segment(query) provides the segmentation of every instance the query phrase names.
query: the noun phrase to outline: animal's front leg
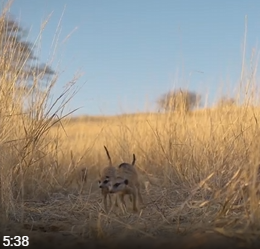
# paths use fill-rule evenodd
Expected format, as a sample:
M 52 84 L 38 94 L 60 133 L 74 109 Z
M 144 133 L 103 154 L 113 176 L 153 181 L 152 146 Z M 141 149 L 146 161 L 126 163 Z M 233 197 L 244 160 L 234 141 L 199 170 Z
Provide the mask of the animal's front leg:
M 118 207 L 118 204 L 117 195 L 115 195 L 115 206 Z
M 107 201 L 107 193 L 104 193 L 104 204 L 105 212 L 108 212 Z
M 137 197 L 136 192 L 136 188 L 133 192 L 133 210 L 134 212 L 138 212 L 136 201 L 137 198 L 135 197 Z
M 123 193 L 119 195 L 120 201 L 121 203 L 120 207 L 121 205 L 121 209 L 123 213 L 123 214 L 127 213 L 126 205 L 124 199 L 124 194 Z

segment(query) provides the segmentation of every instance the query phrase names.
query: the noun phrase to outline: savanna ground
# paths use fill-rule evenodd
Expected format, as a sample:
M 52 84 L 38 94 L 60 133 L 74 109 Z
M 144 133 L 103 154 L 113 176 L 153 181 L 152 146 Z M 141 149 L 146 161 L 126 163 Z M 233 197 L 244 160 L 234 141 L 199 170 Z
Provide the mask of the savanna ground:
M 41 146 L 46 152 L 35 151 L 31 164 L 25 171 L 22 179 L 22 189 L 13 186 L 12 200 L 1 202 L 5 212 L 2 218 L 9 218 L 1 225 L 5 232 L 15 229 L 15 233 L 30 234 L 32 244 L 34 235 L 41 245 L 50 241 L 57 239 L 62 247 L 70 246 L 74 243 L 81 245 L 86 241 L 107 241 L 115 243 L 115 239 L 139 242 L 136 238 L 146 238 L 154 247 L 173 240 L 185 248 L 228 244 L 234 248 L 233 242 L 246 246 L 255 244 L 259 235 L 259 197 L 255 191 L 257 187 L 254 183 L 259 159 L 258 144 L 259 130 L 257 121 L 260 115 L 258 109 L 247 107 L 236 108 L 232 107 L 212 110 L 195 111 L 189 114 L 181 116 L 177 114 L 139 114 L 110 117 L 66 119 L 51 127 Z M 129 214 L 123 216 L 118 207 L 109 216 L 104 212 L 101 194 L 97 184 L 98 172 L 102 167 L 107 166 L 108 162 L 103 145 L 108 147 L 114 165 L 118 165 L 122 162 L 132 162 L 132 153 L 136 153 L 136 166 L 139 170 L 142 180 L 151 182 L 146 190 L 143 186 L 142 191 L 146 207 L 137 214 L 132 213 L 131 202 L 127 202 Z M 78 169 L 89 167 L 88 183 L 80 195 L 76 182 Z M 250 181 L 252 188 L 245 189 L 243 185 Z M 2 199 L 9 198 L 11 193 L 7 196 L 2 191 Z M 13 155 L 9 160 L 14 159 Z
M 65 112 L 66 106 L 74 95 L 77 75 L 65 86 L 64 90 L 56 100 L 51 97 L 58 75 L 52 76 L 43 90 L 40 83 L 43 78 L 42 74 L 33 74 L 31 78 L 22 70 L 27 60 L 18 52 L 12 53 L 12 44 L 14 40 L 10 38 L 8 43 L 4 42 L 7 36 L 3 12 L 0 21 L 0 77 L 0 144 L 1 148 L 0 163 L 0 227 L 2 235 L 26 235 L 30 237 L 30 245 L 67 248 L 72 246 L 105 247 L 111 246 L 130 247 L 137 244 L 150 247 L 207 248 L 227 246 L 231 248 L 259 248 L 260 224 L 259 193 L 259 168 L 260 158 L 259 147 L 260 131 L 259 127 L 260 109 L 255 103 L 254 95 L 249 94 L 251 88 L 253 93 L 258 82 L 254 73 L 242 73 L 240 88 L 242 97 L 239 105 L 231 105 L 182 113 L 148 113 L 107 117 L 82 117 L 72 118 Z M 133 152 L 137 159 L 136 164 L 143 182 L 150 183 L 141 189 L 146 207 L 134 214 L 128 201 L 128 214 L 123 215 L 118 208 L 108 215 L 104 212 L 101 194 L 97 184 L 99 170 L 108 165 L 104 144 L 108 148 L 115 166 L 123 162 L 131 162 Z M 78 171 L 83 167 L 88 167 L 88 178 L 83 192 L 79 193 L 77 182 Z M 16 64 L 17 58 L 23 62 Z

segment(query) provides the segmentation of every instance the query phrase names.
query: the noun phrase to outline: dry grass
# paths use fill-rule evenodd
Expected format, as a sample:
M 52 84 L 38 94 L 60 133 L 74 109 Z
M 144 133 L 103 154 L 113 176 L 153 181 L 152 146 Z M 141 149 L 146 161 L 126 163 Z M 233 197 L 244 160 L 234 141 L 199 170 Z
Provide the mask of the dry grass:
M 252 241 L 260 235 L 259 180 L 257 176 L 260 159 L 259 147 L 260 131 L 258 122 L 260 118 L 260 108 L 248 104 L 251 96 L 246 98 L 241 106 L 234 106 L 196 111 L 186 114 L 148 113 L 107 117 L 84 117 L 71 119 L 61 114 L 66 104 L 74 94 L 73 85 L 69 85 L 56 101 L 51 102 L 49 97 L 56 82 L 56 76 L 52 78 L 44 91 L 38 91 L 40 78 L 35 78 L 29 92 L 19 91 L 28 85 L 28 77 L 23 74 L 17 82 L 17 75 L 6 70 L 8 63 L 12 63 L 12 56 L 0 57 L 1 87 L 0 92 L 0 142 L 1 148 L 0 165 L 0 191 L 1 229 L 5 233 L 11 230 L 26 232 L 33 231 L 64 234 L 76 238 L 100 239 L 127 238 L 132 236 L 145 237 L 153 241 L 159 237 L 170 238 L 184 235 L 196 230 L 213 230 L 230 237 L 238 237 Z M 108 146 L 114 164 L 118 165 L 124 161 L 131 162 L 133 152 L 137 157 L 136 165 L 145 181 L 150 181 L 148 191 L 143 194 L 146 207 L 138 214 L 133 214 L 130 207 L 128 215 L 121 215 L 120 209 L 113 211 L 109 216 L 104 213 L 100 191 L 97 185 L 98 170 L 107 165 L 107 158 L 102 145 Z M 80 196 L 72 178 L 77 176 L 77 170 L 82 167 L 89 167 L 88 184 Z M 0 37 L 3 30 L 4 20 L 0 18 Z M 27 104 L 25 110 L 24 98 Z M 248 85 L 247 78 L 243 78 Z
M 184 235 L 196 230 L 215 230 L 228 236 L 254 240 L 259 234 L 259 195 L 255 192 L 254 177 L 259 163 L 258 152 L 258 140 L 259 132 L 257 120 L 260 114 L 259 109 L 242 107 L 237 109 L 221 110 L 209 110 L 203 114 L 194 112 L 190 115 L 180 117 L 173 114 L 148 114 L 140 116 L 107 117 L 100 121 L 75 121 L 64 120 L 62 128 L 57 125 L 50 129 L 49 136 L 59 137 L 57 146 L 48 152 L 47 158 L 53 159 L 54 165 L 44 159 L 46 178 L 36 177 L 43 187 L 33 193 L 30 189 L 26 192 L 28 201 L 21 207 L 17 202 L 16 221 L 22 221 L 26 228 L 50 231 L 54 230 L 80 237 L 96 239 L 118 237 L 122 238 L 132 236 L 155 238 L 159 236 L 168 237 Z M 121 215 L 120 209 L 116 209 L 109 217 L 104 213 L 101 194 L 97 186 L 98 169 L 107 165 L 107 159 L 103 147 L 104 143 L 108 147 L 115 166 L 123 161 L 131 162 L 133 151 L 137 158 L 136 164 L 146 179 L 150 180 L 149 194 L 143 194 L 146 208 L 136 215 L 132 213 L 130 202 L 128 215 Z M 74 168 L 88 166 L 89 172 L 88 184 L 83 194 L 79 195 L 75 185 L 66 185 L 67 180 L 70 176 Z M 251 181 L 248 201 L 243 185 Z M 28 198 L 35 198 L 33 202 Z M 48 185 L 45 179 L 50 180 Z

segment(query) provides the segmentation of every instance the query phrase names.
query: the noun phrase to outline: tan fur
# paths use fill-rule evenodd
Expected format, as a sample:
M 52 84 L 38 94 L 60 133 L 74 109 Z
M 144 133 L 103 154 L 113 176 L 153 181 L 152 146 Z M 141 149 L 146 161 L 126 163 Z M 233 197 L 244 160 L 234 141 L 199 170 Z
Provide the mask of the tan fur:
M 110 195 L 109 189 L 112 184 L 113 183 L 116 176 L 116 169 L 112 164 L 111 158 L 107 149 L 106 146 L 104 146 L 107 156 L 109 160 L 109 166 L 105 167 L 102 171 L 103 172 L 99 172 L 99 178 L 98 185 L 99 183 L 99 188 L 101 188 L 101 194 L 103 195 L 103 199 L 104 207 L 106 212 L 108 211 L 107 198 L 108 196 L 109 198 L 110 206 L 112 206 L 111 193 Z M 115 204 L 117 205 L 117 200 L 114 201 L 116 202 Z
M 117 193 L 120 199 L 120 200 L 126 210 L 126 205 L 124 199 L 124 195 L 128 195 L 133 198 L 133 211 L 136 212 L 138 211 L 137 204 L 137 198 L 138 196 L 139 202 L 143 205 L 143 200 L 140 191 L 140 183 L 138 173 L 134 165 L 135 163 L 135 156 L 133 153 L 133 159 L 132 164 L 124 163 L 120 164 L 117 169 L 117 176 L 114 181 L 113 183 L 114 184 L 109 186 L 109 189 L 110 193 Z

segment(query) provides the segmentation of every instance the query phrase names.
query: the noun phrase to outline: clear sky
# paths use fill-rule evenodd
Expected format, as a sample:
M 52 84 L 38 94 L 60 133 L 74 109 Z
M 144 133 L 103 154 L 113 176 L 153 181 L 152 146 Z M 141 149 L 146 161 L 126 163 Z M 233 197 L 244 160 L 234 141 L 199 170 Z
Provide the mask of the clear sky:
M 60 65 L 64 72 L 61 76 L 54 94 L 58 94 L 63 85 L 67 83 L 78 69 L 84 73 L 78 83 L 80 85 L 85 84 L 71 102 L 70 108 L 83 107 L 75 114 L 102 115 L 108 115 L 153 110 L 156 99 L 168 90 L 181 87 L 200 93 L 203 97 L 208 96 L 210 105 L 214 101 L 218 92 L 222 88 L 231 90 L 238 85 L 240 75 L 245 21 L 245 14 L 248 19 L 247 44 L 247 53 L 249 58 L 253 48 L 257 47 L 260 34 L 260 0 L 222 0 L 216 1 L 200 0 L 78 0 L 15 0 L 11 8 L 11 13 L 21 24 L 25 28 L 29 29 L 30 40 L 33 41 L 39 33 L 40 24 L 52 13 L 50 20 L 42 34 L 40 61 L 46 62 L 51 54 L 51 44 L 57 32 L 58 24 L 61 18 L 61 28 L 57 56 L 60 60 Z M 70 34 L 66 42 L 61 42 Z

